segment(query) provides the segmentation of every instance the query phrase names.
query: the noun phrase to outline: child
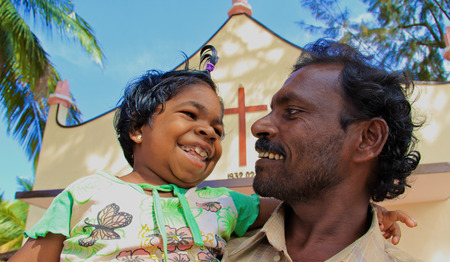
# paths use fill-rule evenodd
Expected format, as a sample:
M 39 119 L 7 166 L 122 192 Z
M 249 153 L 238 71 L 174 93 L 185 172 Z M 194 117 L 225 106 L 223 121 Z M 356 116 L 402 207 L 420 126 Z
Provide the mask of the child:
M 224 132 L 222 120 L 224 110 L 223 105 L 217 94 L 217 88 L 209 75 L 218 59 L 211 45 L 202 49 L 202 61 L 209 60 L 206 71 L 185 70 L 166 72 L 150 71 L 127 87 L 116 116 L 115 126 L 125 157 L 133 168 L 131 173 L 119 178 L 102 172 L 80 179 L 69 186 L 55 199 L 42 219 L 25 234 L 31 238 L 12 260 L 26 258 L 31 261 L 38 258 L 44 261 L 83 261 L 218 261 L 231 234 L 242 236 L 247 230 L 262 226 L 278 203 L 273 200 L 261 199 L 261 204 L 257 195 L 248 196 L 223 188 L 196 188 L 211 173 L 222 153 L 221 142 Z M 391 221 L 383 226 L 390 227 Z

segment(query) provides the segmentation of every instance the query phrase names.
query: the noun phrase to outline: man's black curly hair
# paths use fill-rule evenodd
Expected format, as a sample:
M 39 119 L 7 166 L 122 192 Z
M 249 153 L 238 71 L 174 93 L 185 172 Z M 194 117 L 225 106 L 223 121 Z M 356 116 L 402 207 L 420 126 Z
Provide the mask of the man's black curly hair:
M 347 106 L 341 113 L 341 125 L 344 130 L 353 122 L 357 120 L 366 120 L 374 118 L 381 118 L 385 120 L 389 129 L 389 134 L 386 142 L 378 158 L 377 177 L 370 187 L 372 200 L 377 202 L 386 199 L 392 199 L 404 193 L 405 187 L 409 185 L 406 179 L 418 165 L 420 160 L 420 153 L 414 149 L 417 139 L 413 133 L 414 128 L 421 127 L 421 123 L 414 123 L 412 119 L 411 105 L 407 98 L 413 93 L 414 85 L 404 72 L 388 72 L 381 66 L 372 63 L 372 57 L 364 55 L 354 48 L 348 45 L 324 39 L 320 39 L 307 46 L 293 68 L 293 72 L 311 64 L 337 64 L 342 65 L 342 71 L 340 75 L 340 83 Z

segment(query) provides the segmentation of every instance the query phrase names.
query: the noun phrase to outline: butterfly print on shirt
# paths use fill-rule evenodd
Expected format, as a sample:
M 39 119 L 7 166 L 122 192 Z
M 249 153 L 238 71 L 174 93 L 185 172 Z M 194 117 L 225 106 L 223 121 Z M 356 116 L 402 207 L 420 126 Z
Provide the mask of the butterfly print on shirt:
M 130 224 L 132 220 L 132 215 L 128 213 L 124 212 L 119 212 L 120 207 L 114 203 L 112 203 L 100 211 L 97 216 L 97 220 L 98 224 L 91 224 L 87 222 L 88 218 L 83 221 L 88 225 L 82 228 L 84 232 L 86 227 L 93 227 L 94 229 L 88 238 L 81 239 L 78 241 L 81 246 L 88 247 L 94 245 L 96 241 L 101 239 L 105 240 L 120 239 L 120 236 L 113 230 L 124 227 Z

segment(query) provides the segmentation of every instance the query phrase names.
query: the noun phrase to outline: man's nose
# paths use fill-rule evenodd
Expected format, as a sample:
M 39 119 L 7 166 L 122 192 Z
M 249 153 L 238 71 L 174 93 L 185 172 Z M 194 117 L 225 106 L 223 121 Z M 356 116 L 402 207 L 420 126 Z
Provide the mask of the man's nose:
M 274 135 L 276 130 L 275 126 L 271 120 L 271 114 L 270 114 L 258 120 L 252 125 L 251 130 L 253 135 L 258 138 L 269 136 L 273 136 Z

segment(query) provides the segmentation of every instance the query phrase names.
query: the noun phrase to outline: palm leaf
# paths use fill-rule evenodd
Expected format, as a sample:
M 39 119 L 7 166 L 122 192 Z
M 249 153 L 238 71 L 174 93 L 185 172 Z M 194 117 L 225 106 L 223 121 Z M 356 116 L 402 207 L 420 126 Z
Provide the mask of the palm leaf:
M 91 55 L 95 62 L 102 66 L 102 62 L 104 58 L 104 55 L 100 47 L 98 42 L 93 34 L 93 31 L 89 24 L 81 17 L 74 12 L 73 4 L 69 1 L 59 1 L 35 0 L 32 6 L 29 2 L 25 5 L 30 11 L 35 19 L 39 17 L 44 25 L 51 29 L 54 27 L 59 34 L 69 38 L 77 39 L 85 50 Z M 43 14 L 40 16 L 37 14 Z
M 20 14 L 30 15 L 36 20 L 40 19 L 43 25 L 51 32 L 53 28 L 63 37 L 78 40 L 86 52 L 92 56 L 96 63 L 102 66 L 104 55 L 88 23 L 76 14 L 71 1 L 39 0 L 0 0 L 0 111 L 4 116 L 7 126 L 7 132 L 17 139 L 24 148 L 30 160 L 36 165 L 48 112 L 47 96 L 55 90 L 56 84 L 60 79 L 59 75 L 49 60 L 48 56 L 35 35 L 24 21 Z M 81 113 L 74 105 L 69 111 L 67 122 L 71 124 L 79 123 Z
M 18 184 L 19 184 L 20 189 L 18 190 L 25 191 L 31 191 L 34 184 L 34 180 L 33 178 L 17 177 L 16 179 Z
M 0 253 L 19 249 L 22 243 L 23 235 L 29 204 L 21 201 L 5 201 L 0 198 Z

